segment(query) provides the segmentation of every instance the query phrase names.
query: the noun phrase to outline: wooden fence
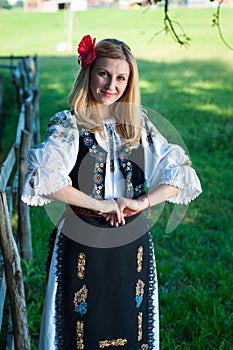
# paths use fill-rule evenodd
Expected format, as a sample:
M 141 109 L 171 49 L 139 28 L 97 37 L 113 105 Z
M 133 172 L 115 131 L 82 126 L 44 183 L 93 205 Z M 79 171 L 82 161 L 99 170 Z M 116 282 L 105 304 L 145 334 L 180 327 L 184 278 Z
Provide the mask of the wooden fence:
M 7 343 L 7 349 L 26 350 L 30 350 L 30 340 L 27 319 L 27 313 L 22 273 L 20 261 L 20 257 L 28 260 L 32 259 L 32 252 L 30 218 L 29 207 L 20 200 L 26 167 L 26 159 L 27 153 L 32 144 L 38 144 L 40 137 L 38 100 L 39 96 L 38 78 L 37 57 L 0 57 L 0 61 L 5 63 L 0 65 L 0 70 L 7 69 L 12 70 L 12 81 L 16 89 L 19 111 L 18 122 L 15 141 L 4 161 L 0 166 L 0 276 L 0 329 L 2 325 L 3 311 L 7 293 L 10 301 L 9 328 L 12 326 L 13 330 L 8 330 Z M 12 230 L 12 216 L 17 217 L 17 222 L 16 229 Z M 4 110 L 2 112 L 4 116 Z

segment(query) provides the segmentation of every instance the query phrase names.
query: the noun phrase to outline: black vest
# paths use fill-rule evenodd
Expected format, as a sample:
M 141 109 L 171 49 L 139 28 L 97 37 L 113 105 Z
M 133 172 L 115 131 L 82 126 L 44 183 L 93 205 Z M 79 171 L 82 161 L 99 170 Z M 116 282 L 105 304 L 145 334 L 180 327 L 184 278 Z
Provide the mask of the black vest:
M 106 162 L 107 152 L 99 146 L 96 140 L 95 135 L 83 127 L 78 128 L 80 132 L 79 143 L 79 150 L 76 163 L 70 174 L 73 186 L 86 194 L 98 199 L 104 199 L 105 187 Z M 126 144 L 118 150 L 118 159 L 121 171 L 125 180 L 125 197 L 135 199 L 146 193 L 144 169 L 144 154 L 141 142 L 137 148 L 132 150 L 129 149 L 128 144 Z

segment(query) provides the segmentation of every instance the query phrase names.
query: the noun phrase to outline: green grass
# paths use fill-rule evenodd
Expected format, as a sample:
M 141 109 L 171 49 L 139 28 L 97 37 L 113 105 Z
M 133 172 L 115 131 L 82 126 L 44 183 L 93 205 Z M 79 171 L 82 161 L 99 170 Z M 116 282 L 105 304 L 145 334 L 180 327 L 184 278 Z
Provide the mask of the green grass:
M 1 54 L 39 54 L 41 96 L 40 101 L 41 131 L 44 136 L 48 119 L 57 111 L 67 108 L 67 98 L 77 70 L 76 44 L 84 34 L 90 33 L 100 39 L 104 37 L 116 37 L 124 40 L 130 45 L 138 60 L 143 105 L 159 112 L 178 130 L 186 145 L 203 186 L 203 194 L 189 205 L 187 213 L 182 223 L 171 233 L 166 233 L 165 230 L 172 206 L 168 204 L 153 229 L 159 281 L 160 314 L 161 320 L 161 350 L 204 350 L 233 350 L 232 328 L 233 324 L 233 280 L 232 261 L 233 234 L 232 215 L 233 210 L 232 169 L 232 138 L 233 124 L 232 81 L 232 52 L 225 47 L 217 35 L 216 28 L 211 27 L 213 9 L 170 9 L 170 15 L 181 22 L 192 39 L 190 49 L 181 48 L 167 35 L 162 34 L 149 43 L 150 38 L 162 27 L 162 8 L 145 12 L 138 10 L 97 9 L 75 14 L 73 42 L 73 52 L 56 52 L 57 43 L 66 41 L 66 33 L 67 15 L 62 12 L 50 14 L 9 11 L 0 12 L 1 36 L 0 40 Z M 29 314 L 29 323 L 34 348 L 36 350 L 45 284 L 44 264 L 46 259 L 48 236 L 53 226 L 43 208 L 31 208 L 33 236 L 34 258 L 30 264 L 23 263 Z M 227 39 L 231 40 L 233 9 L 225 8 L 222 12 L 222 29 Z M 5 129 L 3 136 L 8 137 L 9 129 Z

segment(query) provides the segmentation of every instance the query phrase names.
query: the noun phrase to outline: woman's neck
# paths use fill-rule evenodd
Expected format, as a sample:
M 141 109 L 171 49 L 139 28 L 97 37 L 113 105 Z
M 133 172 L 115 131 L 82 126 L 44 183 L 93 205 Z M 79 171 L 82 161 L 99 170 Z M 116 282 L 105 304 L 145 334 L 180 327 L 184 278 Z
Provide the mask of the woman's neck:
M 96 105 L 95 107 L 97 110 L 97 114 L 101 120 L 109 119 L 113 119 L 113 107 L 112 105 L 102 104 L 98 104 L 100 105 Z

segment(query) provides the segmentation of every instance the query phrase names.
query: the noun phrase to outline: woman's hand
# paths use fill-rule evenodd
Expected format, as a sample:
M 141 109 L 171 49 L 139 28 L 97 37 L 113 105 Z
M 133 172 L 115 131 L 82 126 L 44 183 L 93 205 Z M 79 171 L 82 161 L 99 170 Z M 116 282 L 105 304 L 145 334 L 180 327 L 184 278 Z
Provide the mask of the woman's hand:
M 95 210 L 104 217 L 105 217 L 106 221 L 109 221 L 111 226 L 114 226 L 118 227 L 119 223 L 123 222 L 122 221 L 122 219 L 119 207 L 117 203 L 114 199 L 105 199 L 107 200 L 103 200 L 99 201 L 98 207 L 99 208 Z
M 104 218 L 105 217 L 106 221 L 109 221 L 110 225 L 118 227 L 120 223 L 121 224 L 124 225 L 125 223 L 125 217 L 127 217 L 135 215 L 139 213 L 148 206 L 148 201 L 146 197 L 143 197 L 139 199 L 130 199 L 123 197 L 121 197 L 115 200 L 118 206 L 120 215 L 117 217 L 115 213 L 111 213 L 103 214 Z M 120 216 L 120 221 L 119 219 Z
M 135 215 L 139 213 L 148 206 L 147 204 L 147 200 L 145 200 L 145 197 L 143 197 L 139 199 L 130 199 L 123 197 L 121 197 L 116 200 L 119 207 L 120 212 L 121 216 L 123 219 L 123 224 L 125 224 L 125 219 L 123 218 Z
M 146 197 L 141 197 L 138 199 L 130 199 L 123 197 L 121 197 L 115 200 L 116 204 L 117 203 L 119 211 L 119 215 L 116 215 L 116 213 L 112 213 L 110 212 L 101 214 L 105 217 L 106 221 L 109 221 L 110 225 L 118 227 L 120 223 L 121 224 L 124 225 L 125 223 L 125 217 L 127 217 L 135 215 L 139 213 L 143 210 L 148 207 L 149 203 L 148 198 Z
M 140 212 L 143 208 L 141 208 L 139 202 L 137 204 L 137 200 L 133 200 L 122 197 L 117 199 L 116 200 L 115 202 L 118 208 L 118 212 L 117 210 L 112 210 L 110 213 L 110 208 L 108 205 L 108 211 L 107 213 L 103 211 L 102 211 L 101 215 L 105 217 L 106 221 L 109 221 L 110 225 L 118 227 L 121 223 L 123 226 L 125 223 L 125 217 L 135 215 Z M 104 201 L 107 206 L 109 200 L 106 200 Z

